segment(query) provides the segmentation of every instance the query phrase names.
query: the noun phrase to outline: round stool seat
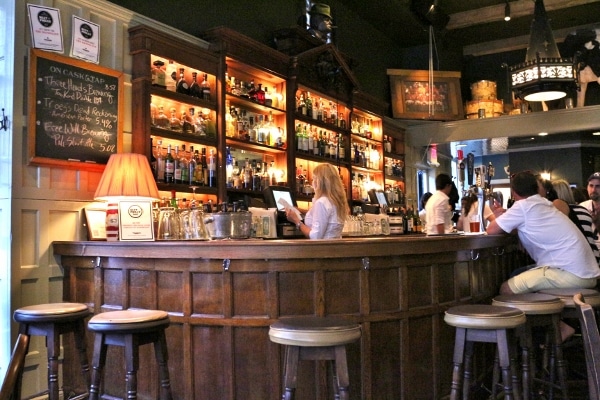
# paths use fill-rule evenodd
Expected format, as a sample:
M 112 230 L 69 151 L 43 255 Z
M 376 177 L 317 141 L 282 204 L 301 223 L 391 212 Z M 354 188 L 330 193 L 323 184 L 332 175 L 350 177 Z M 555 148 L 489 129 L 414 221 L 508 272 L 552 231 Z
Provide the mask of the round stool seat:
M 525 314 L 521 310 L 511 307 L 476 304 L 471 304 L 452 307 L 445 312 L 444 321 L 449 325 L 462 328 L 481 329 L 504 329 L 513 328 L 523 324 L 526 320 Z
M 546 294 L 538 293 L 522 293 L 524 294 L 503 295 L 497 296 L 493 299 L 492 304 L 494 306 L 500 306 L 511 307 L 519 309 L 527 315 L 540 315 L 561 313 L 564 307 L 564 302 L 558 297 Z
M 76 320 L 87 316 L 91 313 L 86 304 L 78 303 L 51 303 L 47 304 L 41 304 L 23 307 L 15 310 L 13 317 L 16 322 L 23 323 L 59 322 L 66 322 Z
M 91 318 L 88 324 L 88 328 L 93 331 L 104 331 L 117 332 L 121 331 L 132 332 L 154 329 L 163 325 L 169 325 L 170 321 L 167 312 L 160 310 L 124 310 L 122 311 L 115 311 L 100 313 Z
M 271 341 L 279 344 L 295 346 L 311 347 L 338 346 L 356 341 L 361 335 L 361 329 L 360 325 L 340 318 L 330 317 L 312 317 L 296 317 L 282 318 L 270 326 L 269 335 Z
M 550 295 L 560 298 L 565 304 L 565 308 L 576 308 L 572 297 L 576 294 L 581 293 L 587 304 L 590 304 L 591 307 L 596 308 L 600 307 L 600 293 L 596 290 L 592 289 L 576 288 L 571 288 L 567 289 L 544 289 L 537 292 Z

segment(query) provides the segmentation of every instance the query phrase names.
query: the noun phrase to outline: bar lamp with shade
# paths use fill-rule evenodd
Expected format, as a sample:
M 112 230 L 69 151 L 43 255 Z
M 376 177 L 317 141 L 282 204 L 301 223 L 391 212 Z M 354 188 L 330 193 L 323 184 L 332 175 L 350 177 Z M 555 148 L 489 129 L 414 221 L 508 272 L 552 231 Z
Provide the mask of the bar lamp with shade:
M 106 220 L 106 225 L 107 241 L 114 241 L 119 240 L 119 226 L 118 205 L 119 201 L 125 200 L 132 201 L 150 201 L 159 199 L 159 193 L 147 158 L 143 154 L 129 153 L 117 153 L 111 155 L 106 166 L 94 195 L 94 200 L 108 201 Z
M 527 101 L 548 101 L 555 100 L 565 97 L 568 91 L 576 87 L 576 71 L 573 60 L 569 58 L 562 58 L 557 47 L 546 13 L 543 0 L 535 0 L 534 17 L 531 26 L 530 39 L 525 62 L 511 67 L 511 87 L 517 97 Z

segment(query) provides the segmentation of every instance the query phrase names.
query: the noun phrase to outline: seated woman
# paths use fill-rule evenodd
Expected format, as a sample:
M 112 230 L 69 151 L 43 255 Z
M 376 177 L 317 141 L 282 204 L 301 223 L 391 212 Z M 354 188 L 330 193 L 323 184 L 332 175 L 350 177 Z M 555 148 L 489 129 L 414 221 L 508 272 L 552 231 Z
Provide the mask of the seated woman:
M 471 233 L 469 221 L 472 216 L 477 215 L 479 208 L 478 197 L 473 194 L 464 195 L 461 201 L 461 213 L 456 225 L 457 230 Z M 485 202 L 483 211 L 484 221 L 484 230 L 487 224 L 495 220 L 495 216 L 493 212 L 489 206 L 487 202 Z
M 577 226 L 584 236 L 592 249 L 596 259 L 600 266 L 600 252 L 595 242 L 591 215 L 586 208 L 577 204 L 574 199 L 573 193 L 567 181 L 561 179 L 551 180 L 552 189 L 547 191 L 547 198 Z

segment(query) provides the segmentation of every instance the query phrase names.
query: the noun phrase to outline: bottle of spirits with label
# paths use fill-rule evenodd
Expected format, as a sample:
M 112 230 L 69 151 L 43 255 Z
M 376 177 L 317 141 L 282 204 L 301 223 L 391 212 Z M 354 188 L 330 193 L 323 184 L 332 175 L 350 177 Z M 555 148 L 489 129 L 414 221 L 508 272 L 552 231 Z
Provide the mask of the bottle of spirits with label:
M 201 84 L 202 92 L 202 99 L 209 101 L 210 101 L 211 97 L 211 93 L 210 86 L 208 79 L 208 74 L 204 73 L 203 78 L 203 80 Z
M 177 145 L 175 146 L 174 165 L 174 183 L 179 184 L 183 183 L 182 182 L 182 167 L 180 159 L 179 150 L 179 146 Z
M 171 153 L 171 144 L 168 144 L 167 148 L 167 152 L 165 156 L 165 183 L 170 184 L 174 183 L 174 177 L 175 161 L 173 156 Z
M 184 184 L 188 184 L 189 180 L 189 169 L 187 156 L 186 149 L 186 145 L 182 143 L 181 148 L 181 154 L 179 160 L 179 162 L 181 173 L 180 183 Z
M 211 187 L 217 187 L 217 173 L 216 162 L 215 149 L 211 147 L 210 152 L 208 158 L 208 186 Z
M 193 72 L 192 73 L 192 81 L 189 87 L 189 94 L 194 97 L 201 98 L 202 98 L 202 89 L 200 85 L 197 81 L 197 77 L 198 73 L 195 71 Z
M 162 142 L 162 140 L 158 140 L 156 149 L 157 169 L 157 176 L 156 181 L 159 183 L 163 183 L 165 180 L 165 159 L 163 155 Z
M 155 118 L 155 126 L 163 129 L 169 129 L 170 124 L 169 119 L 165 113 L 164 109 L 162 105 L 158 107 L 157 115 Z
M 176 88 L 176 92 L 183 94 L 189 95 L 189 86 L 186 80 L 185 81 L 185 76 L 184 72 L 185 72 L 184 68 L 179 68 L 179 74 L 177 83 Z
M 175 108 L 171 108 L 170 112 L 171 114 L 169 121 L 169 129 L 173 131 L 180 132 L 182 131 L 182 127 L 181 120 L 177 117 Z
M 151 71 L 152 77 L 152 86 L 154 86 L 162 88 L 166 88 L 166 73 L 164 67 L 164 62 L 161 60 L 156 60 L 153 64 L 154 66 Z
M 193 156 L 195 163 L 194 162 L 195 168 L 193 172 L 193 184 L 198 186 L 202 186 L 204 184 L 203 180 L 202 167 L 199 151 L 196 149 Z
M 194 147 L 190 145 L 190 154 L 189 159 L 187 163 L 188 169 L 188 176 L 187 174 L 188 179 L 186 183 L 192 186 L 196 185 L 195 176 L 196 164 L 196 160 L 194 156 L 195 152 L 194 151 Z
M 255 94 L 255 98 L 258 103 L 264 105 L 265 103 L 265 92 L 262 88 L 262 83 L 259 83 L 257 88 L 256 89 Z
M 208 186 L 208 165 L 206 151 L 206 147 L 203 147 L 201 151 L 200 162 L 201 169 L 200 170 L 200 174 L 199 181 L 201 181 L 203 186 Z
M 166 81 L 166 89 L 172 91 L 176 91 L 176 83 L 178 79 L 177 72 L 177 67 L 175 63 L 171 60 L 169 60 L 166 67 L 165 77 Z
M 191 116 L 189 115 L 184 111 L 182 114 L 181 120 L 182 128 L 183 133 L 190 134 L 194 134 L 195 130 L 193 125 Z

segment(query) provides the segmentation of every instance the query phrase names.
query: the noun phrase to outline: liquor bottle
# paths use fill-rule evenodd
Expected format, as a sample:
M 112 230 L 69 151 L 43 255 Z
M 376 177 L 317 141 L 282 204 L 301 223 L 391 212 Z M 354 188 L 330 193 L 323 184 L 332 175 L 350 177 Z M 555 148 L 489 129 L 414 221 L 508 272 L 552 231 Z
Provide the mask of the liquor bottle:
M 264 190 L 265 189 L 270 185 L 271 177 L 271 172 L 269 169 L 267 162 L 263 162 L 262 166 L 260 190 Z
M 182 182 L 182 167 L 180 159 L 179 150 L 179 146 L 177 145 L 175 146 L 174 165 L 174 183 L 179 184 L 183 183 Z
M 243 188 L 249 191 L 252 187 L 252 169 L 248 158 L 245 159 L 245 164 L 243 172 Z
M 188 158 L 186 151 L 186 145 L 182 143 L 181 148 L 181 155 L 179 159 L 179 162 L 181 173 L 180 183 L 187 184 L 189 183 L 189 173 Z
M 227 70 L 227 64 L 225 67 L 225 79 L 226 89 L 226 93 L 231 93 L 232 89 L 232 82 Z
M 162 140 L 158 140 L 157 145 L 156 151 L 157 165 L 157 177 L 156 182 L 161 183 L 165 182 L 165 159 L 163 155 L 162 146 Z
M 344 136 L 340 133 L 338 133 L 337 148 L 337 158 L 340 160 L 344 161 L 345 159 L 345 141 Z
M 171 190 L 171 197 L 169 206 L 175 208 L 177 211 L 178 207 L 178 202 L 176 196 L 176 190 Z
M 156 149 L 153 144 L 153 139 L 151 136 L 151 151 L 150 164 L 154 180 L 156 181 L 157 179 L 157 159 L 155 153 L 156 155 Z
M 262 88 L 262 83 L 259 83 L 257 89 L 256 87 L 255 96 L 256 101 L 260 104 L 265 105 L 265 92 Z
M 331 159 L 335 159 L 337 155 L 337 144 L 336 146 L 334 135 L 331 135 L 330 134 L 328 143 L 329 147 L 329 156 Z
M 166 88 L 166 73 L 164 69 L 164 62 L 161 60 L 156 60 L 153 64 L 154 66 L 151 71 L 152 77 L 152 86 L 154 86 L 162 88 Z
M 306 114 L 307 116 L 312 118 L 313 108 L 312 98 L 310 96 L 310 92 L 306 92 L 305 102 L 306 106 Z
M 297 112 L 303 115 L 306 115 L 307 113 L 307 108 L 306 103 L 304 97 L 305 96 L 301 93 L 297 102 Z
M 257 101 L 256 92 L 256 88 L 255 83 L 253 79 L 251 79 L 247 89 L 247 97 L 249 97 L 249 99 L 253 101 Z
M 265 144 L 265 135 L 264 116 L 262 115 L 258 115 L 258 121 L 254 127 L 256 131 L 256 142 L 261 144 Z
M 193 172 L 190 170 L 193 176 L 193 184 L 197 186 L 201 186 L 203 185 L 202 176 L 202 168 L 199 151 L 196 149 L 193 154 L 194 163 L 194 167 L 195 167 Z
M 188 179 L 187 183 L 192 186 L 196 186 L 195 176 L 196 164 L 196 160 L 194 157 L 195 152 L 193 146 L 190 146 L 189 159 L 187 163 L 188 167 Z
M 233 160 L 232 175 L 232 187 L 236 189 L 238 189 L 242 188 L 242 176 L 241 178 L 242 173 L 238 161 L 237 161 L 234 156 Z
M 194 108 L 190 108 L 190 116 L 193 127 L 194 134 L 197 136 L 205 136 L 206 134 L 206 127 L 204 118 L 203 118 L 201 113 L 195 113 L 195 109 Z
M 192 72 L 192 81 L 189 87 L 189 93 L 190 95 L 198 98 L 202 98 L 202 89 L 197 81 L 197 74 L 199 74 L 196 71 Z
M 338 116 L 338 126 L 343 129 L 346 129 L 346 121 L 343 113 L 339 113 Z
M 165 178 L 165 183 L 170 184 L 174 183 L 174 175 L 175 161 L 172 154 L 171 153 L 171 144 L 168 144 L 167 148 L 167 152 L 165 156 L 165 170 L 164 174 Z
M 171 60 L 169 60 L 166 67 L 165 77 L 166 79 L 166 86 L 167 90 L 174 91 L 176 91 L 176 83 L 178 79 L 177 72 L 177 67 L 175 63 Z
M 316 127 L 313 132 L 313 145 L 312 154 L 316 156 L 318 156 L 320 152 L 321 143 L 322 135 L 320 139 L 318 135 L 317 136 L 317 132 Z
M 236 78 L 234 77 L 231 78 L 232 82 L 232 94 L 237 96 L 241 96 L 241 90 L 242 82 L 238 80 L 234 79 Z
M 170 112 L 169 125 L 169 129 L 173 131 L 180 132 L 182 131 L 182 127 L 181 120 L 177 117 L 175 108 L 171 108 Z
M 217 187 L 217 177 L 215 149 L 211 147 L 210 152 L 208 158 L 208 186 L 211 187 Z
M 269 107 L 273 107 L 273 98 L 271 94 L 268 90 L 268 87 L 265 86 L 264 89 L 264 105 Z
M 207 186 L 208 184 L 208 165 L 206 151 L 206 147 L 203 147 L 201 151 L 200 162 L 201 170 L 200 168 L 200 173 L 201 175 L 199 180 L 202 182 L 202 185 Z
M 185 72 L 184 68 L 179 68 L 179 73 L 178 80 L 176 86 L 176 92 L 183 94 L 189 95 L 189 86 L 186 80 L 185 81 L 185 76 L 184 72 Z
M 203 80 L 201 84 L 202 92 L 202 99 L 208 101 L 210 101 L 211 97 L 211 91 L 207 73 L 204 73 L 203 78 Z
M 225 163 L 226 179 L 226 187 L 231 188 L 233 187 L 233 160 L 230 147 L 227 146 L 226 149 Z
M 182 129 L 183 133 L 190 134 L 194 134 L 195 132 L 194 125 L 193 127 L 192 121 L 192 117 L 189 115 L 184 111 L 182 114 L 181 121 Z
M 262 171 L 260 170 L 260 166 L 253 159 L 252 166 L 252 190 L 255 191 L 260 191 L 261 189 L 262 175 Z
M 248 93 L 248 89 L 247 85 L 244 81 L 240 81 L 240 94 L 238 94 L 242 97 L 248 98 L 249 97 Z
M 155 119 L 155 125 L 160 128 L 165 129 L 169 129 L 170 121 L 169 123 L 169 118 L 168 118 L 165 113 L 162 105 L 158 107 L 158 110 L 157 115 Z

